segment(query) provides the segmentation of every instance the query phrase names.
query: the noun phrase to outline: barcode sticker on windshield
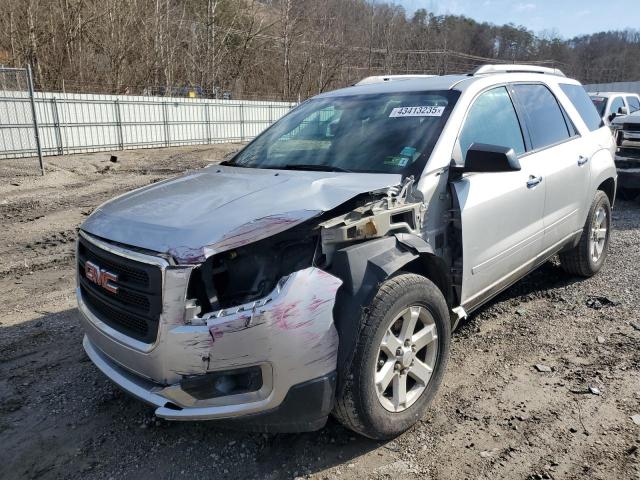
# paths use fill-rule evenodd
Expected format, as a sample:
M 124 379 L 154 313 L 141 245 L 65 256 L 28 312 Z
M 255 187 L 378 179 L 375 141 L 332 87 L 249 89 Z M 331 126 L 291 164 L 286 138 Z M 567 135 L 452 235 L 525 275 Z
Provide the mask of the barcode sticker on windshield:
M 442 116 L 445 108 L 444 106 L 415 106 L 411 107 L 401 107 L 393 108 L 389 116 L 390 118 L 405 117 L 437 117 Z

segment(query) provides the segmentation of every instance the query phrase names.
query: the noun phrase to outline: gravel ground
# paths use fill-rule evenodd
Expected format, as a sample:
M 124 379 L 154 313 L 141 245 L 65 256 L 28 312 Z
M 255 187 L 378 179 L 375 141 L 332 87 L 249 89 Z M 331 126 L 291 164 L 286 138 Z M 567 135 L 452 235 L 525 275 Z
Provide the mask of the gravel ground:
M 640 479 L 640 417 L 635 423 L 631 417 L 640 414 L 640 316 L 637 305 L 640 294 L 640 205 L 620 201 L 616 206 L 610 255 L 602 273 L 586 281 L 566 276 L 553 261 L 546 264 L 470 317 L 454 334 L 451 360 L 442 386 L 430 410 L 419 424 L 393 442 L 379 443 L 358 437 L 332 420 L 321 432 L 292 435 L 267 435 L 224 430 L 211 423 L 171 423 L 155 418 L 151 409 L 122 393 L 101 375 L 83 353 L 74 296 L 73 250 L 77 226 L 100 202 L 127 190 L 218 160 L 235 146 L 216 146 L 116 152 L 118 163 L 109 162 L 110 153 L 47 158 L 48 176 L 39 178 L 33 160 L 0 161 L 0 392 L 0 478 L 72 478 L 95 479 L 144 478 L 381 478 Z

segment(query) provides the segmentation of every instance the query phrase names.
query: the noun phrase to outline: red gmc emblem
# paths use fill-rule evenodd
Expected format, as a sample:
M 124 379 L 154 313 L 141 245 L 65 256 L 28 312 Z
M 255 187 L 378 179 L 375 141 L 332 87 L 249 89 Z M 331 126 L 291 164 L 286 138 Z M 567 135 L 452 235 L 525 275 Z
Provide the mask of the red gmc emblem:
M 106 270 L 102 269 L 98 266 L 90 261 L 86 261 L 84 269 L 85 271 L 85 277 L 90 281 L 114 294 L 118 293 L 118 287 L 113 283 L 118 281 L 118 276 Z

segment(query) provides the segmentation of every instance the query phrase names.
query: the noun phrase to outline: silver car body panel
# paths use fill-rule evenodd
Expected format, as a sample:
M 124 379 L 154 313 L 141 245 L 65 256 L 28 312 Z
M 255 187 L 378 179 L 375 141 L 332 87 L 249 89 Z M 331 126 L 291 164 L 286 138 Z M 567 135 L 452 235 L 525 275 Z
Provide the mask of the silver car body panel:
M 171 256 L 180 264 L 197 264 L 214 254 L 242 246 L 276 234 L 332 209 L 360 194 L 384 189 L 400 183 L 402 176 L 393 174 L 344 173 L 254 169 L 223 166 L 210 166 L 201 170 L 135 190 L 99 206 L 81 226 L 82 230 L 98 237 Z
M 603 127 L 594 132 L 590 131 L 573 105 L 560 88 L 560 84 L 580 85 L 578 81 L 558 76 L 511 73 L 464 78 L 455 85 L 462 93 L 438 141 L 418 185 L 429 205 L 426 219 L 443 216 L 447 211 L 432 211 L 444 203 L 435 200 L 443 195 L 443 185 L 433 188 L 438 173 L 447 169 L 455 150 L 455 145 L 468 111 L 476 97 L 486 90 L 511 83 L 544 83 L 561 103 L 578 131 L 579 137 L 533 154 L 524 155 L 520 159 L 522 170 L 517 172 L 466 174 L 454 186 L 460 207 L 463 249 L 463 262 L 461 306 L 470 311 L 527 273 L 538 262 L 538 258 L 543 252 L 549 256 L 573 239 L 584 223 L 595 191 L 608 178 L 617 178 L 613 158 L 615 144 L 608 128 Z M 551 180 L 553 191 L 544 181 L 536 188 L 528 190 L 525 183 L 530 174 Z M 582 180 L 564 184 L 562 192 L 556 192 L 557 186 L 576 176 Z M 590 159 L 585 165 L 578 165 L 578 157 L 585 155 Z M 556 157 L 562 156 L 559 166 Z

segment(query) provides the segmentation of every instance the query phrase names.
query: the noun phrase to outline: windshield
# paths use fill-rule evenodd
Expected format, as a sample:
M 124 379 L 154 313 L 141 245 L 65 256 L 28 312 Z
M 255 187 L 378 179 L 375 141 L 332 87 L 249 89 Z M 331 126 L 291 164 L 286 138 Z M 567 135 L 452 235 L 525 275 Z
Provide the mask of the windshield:
M 459 95 L 456 91 L 419 92 L 379 94 L 317 98 L 303 103 L 264 132 L 226 164 L 245 167 L 264 168 L 385 173 L 400 173 L 404 175 L 420 175 Z
M 607 101 L 607 97 L 591 96 L 591 99 L 597 110 L 601 118 L 602 117 L 603 117 L 605 112 Z

